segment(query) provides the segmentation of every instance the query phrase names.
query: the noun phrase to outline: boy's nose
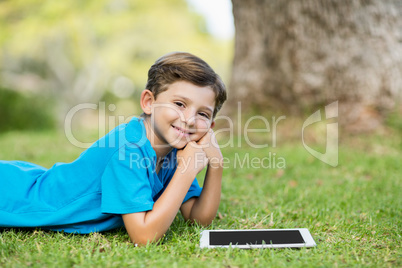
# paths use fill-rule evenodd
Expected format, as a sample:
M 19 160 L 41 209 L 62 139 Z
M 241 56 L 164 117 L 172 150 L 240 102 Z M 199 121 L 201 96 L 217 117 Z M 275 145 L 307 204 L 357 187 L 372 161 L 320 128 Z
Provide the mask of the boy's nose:
M 189 126 L 193 126 L 195 123 L 195 117 L 193 116 L 189 116 L 191 117 L 187 117 L 185 120 L 185 123 Z
M 193 126 L 195 123 L 195 117 L 194 113 L 193 113 L 189 111 L 185 113 L 184 112 L 183 121 L 187 124 L 185 125 Z

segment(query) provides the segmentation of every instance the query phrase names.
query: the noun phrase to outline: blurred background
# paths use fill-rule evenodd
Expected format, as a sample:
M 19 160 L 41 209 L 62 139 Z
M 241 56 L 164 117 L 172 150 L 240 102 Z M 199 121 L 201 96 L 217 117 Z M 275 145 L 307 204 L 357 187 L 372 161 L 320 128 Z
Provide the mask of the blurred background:
M 82 103 L 94 103 L 105 102 L 106 113 L 125 116 L 140 115 L 139 96 L 146 83 L 148 70 L 158 57 L 172 51 L 187 51 L 199 56 L 208 62 L 223 78 L 225 82 L 229 81 L 233 50 L 234 27 L 230 0 L 219 1 L 218 5 L 210 1 L 162 0 L 150 1 L 140 0 L 52 1 L 19 0 L 15 1 L 0 1 L 0 132 L 15 129 L 39 129 L 64 127 L 65 116 L 72 107 Z M 86 109 L 75 116 L 73 121 L 84 127 L 93 128 L 99 121 L 90 117 L 98 115 L 99 111 Z
M 339 122 L 343 129 L 353 133 L 362 133 L 379 130 L 388 123 L 401 131 L 402 61 L 402 6 L 399 0 L 350 1 L 341 4 L 337 1 L 309 1 L 204 0 L 106 0 L 70 1 L 4 0 L 0 3 L 0 132 L 18 129 L 60 129 L 64 127 L 66 115 L 76 105 L 84 103 L 103 104 L 105 115 L 117 115 L 127 118 L 141 113 L 138 103 L 138 98 L 146 83 L 148 69 L 159 56 L 172 51 L 188 51 L 206 60 L 222 77 L 228 87 L 229 99 L 222 112 L 234 118 L 238 116 L 283 114 L 302 118 L 334 101 L 339 101 Z M 74 117 L 73 123 L 81 128 L 98 128 L 99 110 L 87 109 Z M 241 114 L 237 109 L 239 101 L 242 106 Z

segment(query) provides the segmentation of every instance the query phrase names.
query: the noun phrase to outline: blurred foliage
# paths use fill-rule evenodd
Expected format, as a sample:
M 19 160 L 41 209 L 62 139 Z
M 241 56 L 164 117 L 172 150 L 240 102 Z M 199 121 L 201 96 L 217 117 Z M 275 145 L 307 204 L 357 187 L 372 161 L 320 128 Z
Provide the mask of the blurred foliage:
M 31 96 L 23 95 L 16 91 L 0 88 L 0 132 L 17 129 L 20 130 L 40 130 L 53 128 L 55 125 L 51 111 L 51 106 L 48 99 L 38 96 Z
M 398 108 L 400 109 L 395 109 L 387 115 L 386 120 L 385 119 L 386 124 L 397 131 L 401 134 L 402 134 L 402 105 L 399 105 Z M 402 141 L 401 139 L 401 143 L 402 145 Z
M 156 0 L 152 1 L 140 0 L 86 0 L 53 1 L 27 0 L 2 0 L 0 6 L 0 86 L 51 96 L 56 102 L 58 121 L 62 121 L 66 112 L 78 103 L 89 102 L 97 103 L 108 90 L 124 98 L 135 98 L 145 85 L 149 68 L 157 58 L 170 51 L 187 51 L 204 58 L 227 82 L 230 72 L 232 53 L 232 40 L 215 39 L 207 32 L 204 18 L 190 9 L 185 0 Z M 118 89 L 123 86 L 125 90 Z

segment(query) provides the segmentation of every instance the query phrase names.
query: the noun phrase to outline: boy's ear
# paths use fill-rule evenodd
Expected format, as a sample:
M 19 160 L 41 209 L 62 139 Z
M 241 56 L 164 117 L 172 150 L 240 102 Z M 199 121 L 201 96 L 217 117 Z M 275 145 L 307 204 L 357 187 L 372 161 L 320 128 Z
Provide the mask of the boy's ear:
M 149 90 L 145 89 L 141 94 L 140 103 L 142 109 L 145 114 L 150 115 L 152 112 L 152 103 L 153 103 L 155 98 L 154 97 L 153 93 Z
M 215 121 L 213 120 L 211 124 L 210 128 L 213 128 L 215 125 Z

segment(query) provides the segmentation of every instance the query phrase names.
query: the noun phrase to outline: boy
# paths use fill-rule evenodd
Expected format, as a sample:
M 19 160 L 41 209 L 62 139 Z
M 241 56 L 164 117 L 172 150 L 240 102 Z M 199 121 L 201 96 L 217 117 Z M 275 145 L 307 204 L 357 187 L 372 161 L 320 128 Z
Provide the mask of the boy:
M 71 163 L 57 163 L 50 170 L 30 163 L 18 161 L 0 161 L 0 217 L 0 227 L 32 227 L 69 232 L 84 233 L 114 229 L 124 225 L 132 241 L 141 245 L 157 241 L 165 234 L 175 217 L 179 209 L 186 220 L 204 225 L 210 224 L 216 214 L 220 200 L 222 169 L 222 156 L 213 132 L 214 118 L 226 99 L 225 87 L 222 81 L 206 62 L 188 53 L 171 53 L 159 58 L 149 70 L 146 88 L 142 93 L 140 103 L 144 112 L 140 119 L 134 118 L 127 124 L 120 125 L 95 143 Z M 208 164 L 203 190 L 198 186 L 195 176 Z

